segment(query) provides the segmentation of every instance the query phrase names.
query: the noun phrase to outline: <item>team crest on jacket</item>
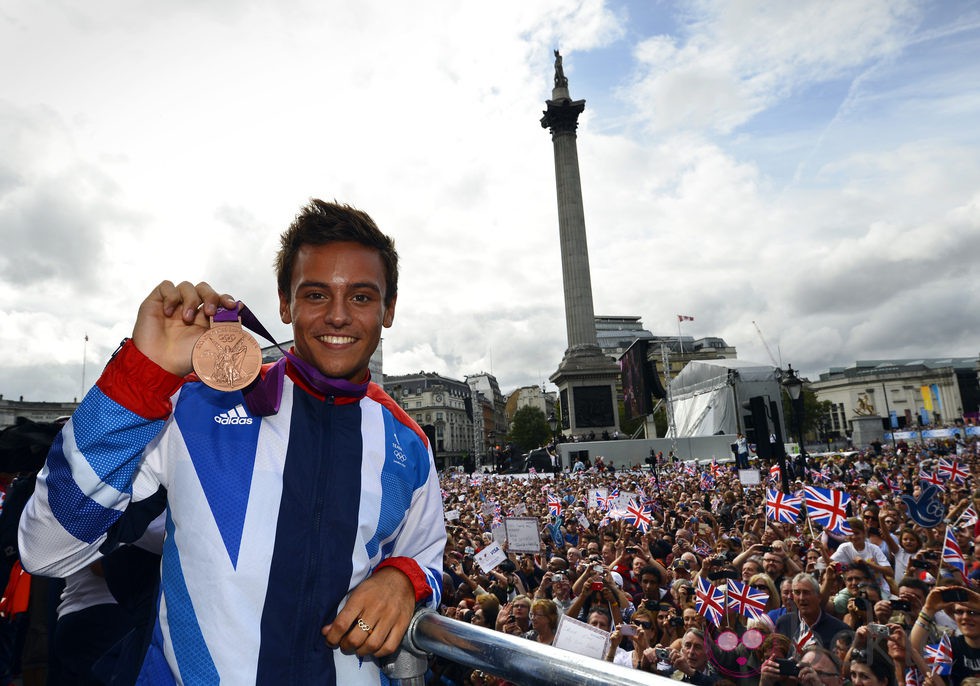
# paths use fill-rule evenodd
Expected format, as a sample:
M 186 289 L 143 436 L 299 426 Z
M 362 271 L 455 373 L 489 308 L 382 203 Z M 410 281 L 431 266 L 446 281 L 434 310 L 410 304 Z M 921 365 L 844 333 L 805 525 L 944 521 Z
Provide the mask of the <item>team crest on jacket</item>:
M 396 432 L 393 436 L 392 449 L 393 458 L 401 467 L 406 465 L 407 458 L 401 445 Z

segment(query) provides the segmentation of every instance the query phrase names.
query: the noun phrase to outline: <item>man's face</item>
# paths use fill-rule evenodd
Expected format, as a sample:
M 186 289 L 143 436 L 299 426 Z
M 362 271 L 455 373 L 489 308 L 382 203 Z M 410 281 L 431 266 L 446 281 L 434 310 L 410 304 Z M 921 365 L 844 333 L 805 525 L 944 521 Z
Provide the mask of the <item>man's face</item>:
M 910 603 L 911 608 L 910 613 L 916 616 L 921 610 L 925 601 L 925 596 L 922 590 L 905 586 L 899 587 L 899 598 Z
M 707 661 L 707 654 L 705 649 L 703 640 L 699 638 L 696 634 L 689 632 L 683 638 L 681 648 L 681 652 L 691 666 L 697 671 L 701 671 L 705 668 Z
M 858 570 L 852 569 L 844 572 L 844 579 L 846 587 L 852 597 L 857 597 L 858 593 L 858 588 L 862 583 L 866 583 L 868 580 L 867 576 Z
M 964 637 L 975 641 L 980 635 L 980 603 L 956 603 L 953 608 L 952 613 L 958 628 Z
M 588 624 L 594 627 L 599 628 L 606 632 L 610 631 L 610 623 L 608 618 L 606 615 L 599 613 L 593 613 L 589 615 Z
M 763 567 L 765 571 L 770 577 L 775 578 L 782 576 L 784 569 L 784 563 L 782 559 L 779 555 L 772 553 L 765 553 L 763 559 Z
M 787 609 L 791 609 L 794 607 L 792 590 L 792 583 L 790 580 L 786 580 L 781 584 L 780 591 L 782 603 Z
M 659 599 L 659 595 L 658 590 L 660 581 L 658 576 L 648 573 L 641 575 L 640 582 L 641 590 L 644 598 L 656 600 Z
M 816 671 L 821 681 L 829 686 L 834 686 L 842 682 L 839 671 L 830 659 L 824 655 L 819 654 L 815 652 L 809 652 L 804 654 L 800 661 L 801 664 L 807 665 Z
M 800 583 L 794 582 L 792 585 L 793 599 L 797 607 L 801 614 L 810 616 L 819 612 L 819 599 L 812 586 L 804 582 Z
M 615 549 L 612 543 L 607 543 L 603 545 L 601 556 L 602 554 L 603 563 L 608 566 L 616 559 Z
M 377 250 L 352 242 L 335 242 L 322 245 L 305 245 L 300 248 L 294 262 L 289 295 L 280 292 L 280 314 L 282 322 L 292 325 L 296 352 L 299 357 L 312 364 L 326 376 L 359 382 L 364 380 L 370 359 L 380 340 L 382 328 L 392 326 L 395 302 L 386 307 L 384 300 L 386 288 L 383 263 Z

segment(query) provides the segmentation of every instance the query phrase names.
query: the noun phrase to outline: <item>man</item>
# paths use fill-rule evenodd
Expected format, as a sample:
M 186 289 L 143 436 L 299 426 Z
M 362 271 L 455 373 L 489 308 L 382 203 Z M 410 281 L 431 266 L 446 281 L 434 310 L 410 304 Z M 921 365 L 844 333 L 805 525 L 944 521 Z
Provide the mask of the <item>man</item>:
M 833 652 L 816 646 L 810 646 L 805 649 L 798 663 L 799 671 L 797 677 L 784 677 L 780 674 L 779 667 L 772 655 L 766 659 L 761 668 L 759 684 L 763 686 L 774 686 L 778 684 L 797 684 L 801 686 L 841 686 L 844 682 L 841 673 L 841 668 Z
M 368 215 L 349 207 L 313 200 L 282 236 L 276 262 L 281 320 L 293 328 L 295 348 L 243 391 L 214 390 L 190 376 L 192 351 L 220 307 L 235 308 L 235 300 L 205 284 L 161 282 L 140 305 L 131 340 L 125 342 L 57 440 L 21 522 L 20 539 L 25 568 L 44 575 L 65 576 L 97 559 L 102 545 L 116 535 L 112 526 L 138 493 L 166 488 L 168 502 L 158 619 L 140 676 L 144 683 L 238 684 L 277 683 L 379 684 L 382 678 L 376 659 L 396 650 L 418 601 L 439 606 L 445 533 L 440 492 L 430 449 L 423 433 L 377 385 L 371 384 L 368 363 L 384 328 L 392 325 L 397 293 L 397 252 Z
M 693 628 L 686 631 L 681 642 L 681 646 L 679 650 L 670 649 L 670 663 L 673 670 L 673 677 L 681 681 L 702 686 L 711 686 L 719 679 L 709 664 L 704 634 L 702 630 Z
M 959 684 L 968 677 L 980 675 L 980 594 L 967 587 L 938 586 L 930 591 L 909 637 L 912 649 L 921 653 L 930 636 L 935 634 L 935 617 L 937 612 L 943 611 L 954 617 L 959 634 L 951 638 L 952 660 L 950 683 Z M 959 592 L 965 598 L 959 601 L 942 599 L 944 592 L 948 593 Z
M 811 575 L 801 572 L 792 579 L 792 594 L 797 610 L 793 612 L 788 612 L 777 620 L 775 630 L 790 639 L 796 646 L 798 651 L 814 643 L 825 648 L 832 648 L 834 636 L 841 631 L 850 629 L 845 623 L 827 613 L 823 612 L 820 606 L 820 587 Z
M 792 579 L 784 579 L 780 586 L 779 584 L 781 605 L 777 608 L 766 613 L 774 623 L 781 617 L 788 612 L 797 610 L 792 598 Z
M 859 597 L 859 590 L 862 585 L 868 583 L 872 580 L 870 567 L 861 562 L 855 562 L 842 571 L 845 587 L 830 600 L 828 604 L 830 609 L 838 616 L 844 616 L 848 611 L 848 606 L 851 599 Z
M 749 468 L 749 450 L 746 437 L 741 433 L 737 433 L 736 440 L 734 445 L 736 456 L 737 469 L 743 470 Z

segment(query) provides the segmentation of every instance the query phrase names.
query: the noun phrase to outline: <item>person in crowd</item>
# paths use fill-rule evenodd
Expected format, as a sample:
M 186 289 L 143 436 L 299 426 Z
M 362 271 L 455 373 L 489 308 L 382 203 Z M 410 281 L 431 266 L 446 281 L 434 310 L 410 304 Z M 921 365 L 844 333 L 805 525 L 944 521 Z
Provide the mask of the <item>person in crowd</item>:
M 820 586 L 810 574 L 799 573 L 792 580 L 792 592 L 797 611 L 784 614 L 776 623 L 776 631 L 786 636 L 801 649 L 813 643 L 822 647 L 832 647 L 834 637 L 838 632 L 850 629 L 847 625 L 839 619 L 822 610 L 820 600 Z
M 524 638 L 530 639 L 548 645 L 553 642 L 558 623 L 559 613 L 557 605 L 553 601 L 546 599 L 537 599 L 532 602 L 529 618 L 532 629 L 524 634 Z

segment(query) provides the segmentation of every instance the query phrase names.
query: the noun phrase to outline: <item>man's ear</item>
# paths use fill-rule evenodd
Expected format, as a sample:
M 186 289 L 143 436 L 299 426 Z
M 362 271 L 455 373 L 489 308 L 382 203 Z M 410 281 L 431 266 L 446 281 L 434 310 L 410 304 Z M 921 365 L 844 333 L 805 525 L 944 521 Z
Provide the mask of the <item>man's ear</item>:
M 397 299 L 397 294 L 391 300 L 390 304 L 387 305 L 383 319 L 383 327 L 388 328 L 392 326 L 395 311 L 395 307 Z
M 279 298 L 279 310 L 281 321 L 285 324 L 291 324 L 291 319 L 290 304 L 285 294 L 281 290 L 278 292 Z

